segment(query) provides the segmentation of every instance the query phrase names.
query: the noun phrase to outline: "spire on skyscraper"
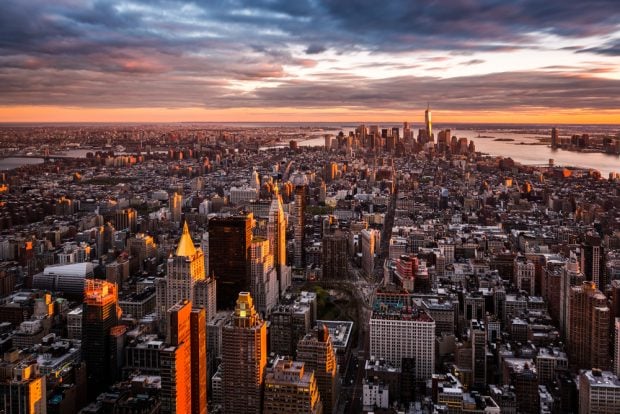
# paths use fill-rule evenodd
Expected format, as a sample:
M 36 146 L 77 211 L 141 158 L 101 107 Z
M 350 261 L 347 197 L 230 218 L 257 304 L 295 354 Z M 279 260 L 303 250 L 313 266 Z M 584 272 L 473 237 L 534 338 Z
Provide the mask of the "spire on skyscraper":
M 431 103 L 427 102 L 427 108 L 425 112 L 425 125 L 427 138 L 430 140 L 433 140 L 432 129 L 431 113 L 430 108 L 430 104 Z
M 178 244 L 176 252 L 176 256 L 190 257 L 195 255 L 196 251 L 188 228 L 187 221 L 185 221 L 183 228 L 183 232 Z

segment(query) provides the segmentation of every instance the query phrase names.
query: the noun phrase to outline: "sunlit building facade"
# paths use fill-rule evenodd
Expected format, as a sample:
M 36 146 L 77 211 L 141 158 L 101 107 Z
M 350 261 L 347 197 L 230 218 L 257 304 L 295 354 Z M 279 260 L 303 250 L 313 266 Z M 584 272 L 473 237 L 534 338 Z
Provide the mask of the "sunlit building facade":
M 157 311 L 160 317 L 163 317 L 170 308 L 179 302 L 187 300 L 192 302 L 198 304 L 195 297 L 196 283 L 205 280 L 204 258 L 202 250 L 194 246 L 187 224 L 185 223 L 183 229 L 182 235 L 179 241 L 175 254 L 167 259 L 167 272 L 164 283 L 157 284 Z M 201 302 L 199 306 L 205 306 Z M 160 291 L 165 289 L 165 293 Z
M 267 326 L 255 310 L 252 297 L 249 292 L 239 292 L 232 320 L 223 329 L 222 335 L 223 393 L 223 406 L 225 414 L 260 413 L 262 406 L 262 391 L 265 369 L 267 362 Z
M 321 414 L 323 411 L 316 380 L 313 371 L 306 370 L 303 362 L 296 362 L 280 357 L 274 361 L 273 366 L 268 369 L 266 374 L 265 383 L 263 414 Z

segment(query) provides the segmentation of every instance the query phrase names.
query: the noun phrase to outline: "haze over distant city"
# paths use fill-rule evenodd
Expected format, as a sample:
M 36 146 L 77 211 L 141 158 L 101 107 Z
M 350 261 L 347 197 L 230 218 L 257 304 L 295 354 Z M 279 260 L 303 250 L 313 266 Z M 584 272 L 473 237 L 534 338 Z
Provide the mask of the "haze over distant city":
M 616 0 L 576 2 L 560 0 L 474 1 L 458 0 L 441 2 L 352 0 L 186 1 L 4 0 L 0 7 L 0 122 L 34 122 L 101 121 L 105 122 L 186 121 L 320 121 L 410 120 L 430 102 L 442 122 L 619 123 L 620 65 L 620 10 Z

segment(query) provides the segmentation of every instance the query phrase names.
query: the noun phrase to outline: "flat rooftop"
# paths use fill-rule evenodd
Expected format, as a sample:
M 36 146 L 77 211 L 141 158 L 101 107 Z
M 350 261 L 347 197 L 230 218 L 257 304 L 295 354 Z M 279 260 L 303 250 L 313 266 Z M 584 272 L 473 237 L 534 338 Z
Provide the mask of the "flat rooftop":
M 591 386 L 601 387 L 620 388 L 620 379 L 613 373 L 608 371 L 592 370 L 587 370 L 581 374 L 587 379 Z
M 317 325 L 320 326 L 321 324 L 326 325 L 329 331 L 332 341 L 334 348 L 345 348 L 349 344 L 350 340 L 350 336 L 352 331 L 353 325 L 353 321 L 335 321 L 317 320 Z
M 433 318 L 421 308 L 417 306 L 407 306 L 400 303 L 386 303 L 380 300 L 375 300 L 371 317 L 373 319 L 396 320 L 396 319 L 403 320 L 407 320 L 423 322 L 434 322 Z

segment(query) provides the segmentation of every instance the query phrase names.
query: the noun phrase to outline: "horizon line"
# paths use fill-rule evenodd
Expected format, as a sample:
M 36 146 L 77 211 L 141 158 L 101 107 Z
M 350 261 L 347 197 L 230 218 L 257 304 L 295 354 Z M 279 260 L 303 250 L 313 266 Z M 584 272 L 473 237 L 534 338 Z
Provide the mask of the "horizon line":
M 60 124 L 95 124 L 99 125 L 118 124 L 146 124 L 155 125 L 178 124 L 305 124 L 359 124 L 394 124 L 406 122 L 411 125 L 424 125 L 423 121 L 378 121 L 374 120 L 368 121 L 353 120 L 337 121 L 253 121 L 246 120 L 232 121 L 125 121 L 87 121 L 0 121 L 0 126 L 13 125 L 34 125 L 47 124 L 51 125 Z M 434 125 L 441 125 L 451 124 L 460 125 L 550 125 L 578 126 L 581 125 L 604 126 L 616 126 L 620 127 L 620 122 L 616 123 L 599 123 L 593 122 L 571 123 L 562 123 L 564 122 L 552 123 L 522 122 L 491 122 L 459 121 L 455 122 L 445 121 L 434 123 Z

